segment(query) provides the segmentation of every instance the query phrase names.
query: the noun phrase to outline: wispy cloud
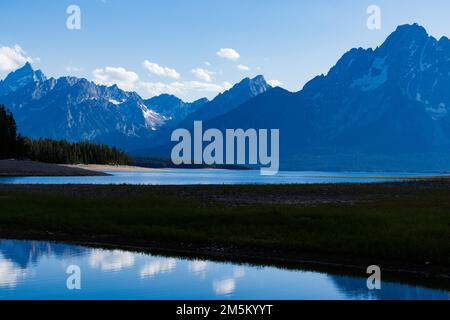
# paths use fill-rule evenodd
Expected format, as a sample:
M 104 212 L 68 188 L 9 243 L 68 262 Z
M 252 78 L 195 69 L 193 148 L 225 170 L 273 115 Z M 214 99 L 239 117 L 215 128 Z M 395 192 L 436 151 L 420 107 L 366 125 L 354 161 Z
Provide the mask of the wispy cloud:
M 22 66 L 27 62 L 33 62 L 36 60 L 31 57 L 26 55 L 26 54 L 23 50 L 20 45 L 16 45 L 11 47 L 5 46 L 0 47 L 0 77 L 8 73 L 17 69 Z
M 229 82 L 225 82 L 221 84 L 216 84 L 208 82 L 196 81 L 178 81 L 169 83 L 155 82 L 145 82 L 139 83 L 146 95 L 152 96 L 156 96 L 164 93 L 173 94 L 181 98 L 194 94 L 195 92 L 208 93 L 212 93 L 217 94 L 222 92 L 230 88 L 231 84 Z
M 240 58 L 240 54 L 234 49 L 230 48 L 222 48 L 216 53 L 219 57 L 231 60 L 237 60 Z
M 131 91 L 135 90 L 139 80 L 139 76 L 135 72 L 129 71 L 122 67 L 107 67 L 103 68 L 98 68 L 93 71 L 93 81 L 99 84 L 110 86 L 116 84 L 122 89 L 127 91 Z
M 83 71 L 83 68 L 76 67 L 72 66 L 68 66 L 64 69 L 68 72 L 71 73 L 77 73 Z
M 192 70 L 193 75 L 198 79 L 203 81 L 210 82 L 212 81 L 212 78 L 213 72 L 207 70 L 202 68 L 197 68 Z
M 143 64 L 144 68 L 152 74 L 163 77 L 173 78 L 178 80 L 181 76 L 180 75 L 175 69 L 167 67 L 160 66 L 159 64 L 145 60 Z
M 251 69 L 247 66 L 242 64 L 240 64 L 236 67 L 240 70 L 243 71 L 248 71 Z

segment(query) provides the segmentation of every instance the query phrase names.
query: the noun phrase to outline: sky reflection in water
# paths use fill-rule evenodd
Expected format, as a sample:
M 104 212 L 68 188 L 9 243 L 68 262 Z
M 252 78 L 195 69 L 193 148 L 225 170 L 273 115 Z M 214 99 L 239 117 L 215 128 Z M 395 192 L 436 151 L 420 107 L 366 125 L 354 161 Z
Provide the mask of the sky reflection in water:
M 342 276 L 301 270 L 288 270 L 270 267 L 244 265 L 158 256 L 117 250 L 107 250 L 47 242 L 0 240 L 0 299 L 182 299 L 449 299 L 449 292 L 383 281 L 382 291 L 367 291 L 365 277 Z M 69 265 L 78 265 L 81 269 L 81 290 L 67 290 L 66 285 L 67 275 L 65 271 Z

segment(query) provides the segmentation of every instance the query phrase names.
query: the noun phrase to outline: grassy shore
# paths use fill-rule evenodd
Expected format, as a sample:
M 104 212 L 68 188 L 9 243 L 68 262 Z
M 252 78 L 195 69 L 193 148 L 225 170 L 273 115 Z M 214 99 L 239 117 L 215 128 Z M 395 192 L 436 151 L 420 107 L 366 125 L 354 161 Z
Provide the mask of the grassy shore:
M 179 251 L 230 257 L 246 256 L 280 260 L 366 266 L 370 263 L 393 267 L 399 270 L 428 273 L 450 278 L 450 181 L 444 180 L 392 184 L 360 185 L 264 186 L 23 186 L 0 185 L 0 237 L 36 237 L 105 243 L 113 243 L 161 249 L 175 249 Z

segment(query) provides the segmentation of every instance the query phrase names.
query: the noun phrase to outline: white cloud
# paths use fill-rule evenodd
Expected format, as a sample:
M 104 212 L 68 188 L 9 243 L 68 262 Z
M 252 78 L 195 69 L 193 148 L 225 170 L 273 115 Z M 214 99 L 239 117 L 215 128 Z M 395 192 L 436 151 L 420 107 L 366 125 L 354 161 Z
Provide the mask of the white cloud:
M 235 50 L 231 48 L 222 48 L 216 53 L 219 57 L 231 60 L 237 60 L 240 58 L 240 54 Z
M 230 88 L 231 84 L 229 82 L 225 82 L 221 85 L 208 82 L 194 81 L 179 81 L 175 82 L 167 83 L 158 82 L 154 83 L 148 82 L 142 82 L 140 85 L 145 92 L 151 96 L 155 96 L 164 93 L 172 94 L 176 95 L 181 98 L 190 95 L 194 92 L 212 93 L 217 94 L 222 92 Z
M 21 67 L 27 62 L 33 62 L 34 59 L 26 55 L 25 53 L 19 45 L 14 45 L 16 46 L 10 47 L 6 46 L 0 47 L 0 76 L 4 75 Z
M 211 99 L 213 96 L 231 88 L 231 85 L 228 81 L 221 84 L 213 83 L 211 75 L 214 74 L 208 70 L 200 69 L 195 69 L 191 71 L 201 80 L 164 82 L 160 81 L 151 82 L 142 80 L 137 73 L 127 70 L 122 67 L 106 67 L 104 68 L 98 68 L 93 71 L 93 81 L 99 84 L 110 86 L 116 84 L 122 89 L 128 91 L 136 91 L 146 98 L 157 96 L 161 94 L 172 94 L 187 101 L 192 101 L 197 98 L 206 96 Z
M 170 84 L 159 82 L 143 82 L 139 84 L 142 88 L 150 97 L 157 96 L 164 93 L 169 94 L 180 96 L 182 93 L 178 85 L 177 86 L 178 82 L 175 82 Z
M 210 82 L 212 81 L 212 78 L 213 72 L 209 71 L 205 69 L 199 68 L 195 68 L 197 69 L 193 69 L 192 72 L 196 78 L 197 78 L 203 81 Z
M 68 66 L 65 68 L 67 72 L 73 73 L 77 73 L 83 71 L 83 69 L 78 67 Z
M 230 82 L 225 82 L 221 85 L 218 84 L 208 83 L 197 81 L 186 81 L 188 82 L 183 82 L 182 85 L 186 90 L 194 90 L 208 92 L 216 93 L 220 93 L 230 88 L 231 86 Z
M 251 69 L 247 66 L 242 64 L 240 64 L 236 67 L 240 70 L 243 71 L 248 71 Z
M 116 84 L 122 89 L 126 91 L 131 91 L 135 90 L 138 83 L 139 77 L 135 72 L 129 71 L 122 67 L 107 67 L 103 68 L 98 68 L 93 71 L 93 81 L 99 84 L 110 86 Z
M 174 69 L 166 67 L 161 66 L 156 63 L 151 62 L 147 60 L 145 60 L 143 64 L 144 68 L 151 73 L 158 76 L 171 78 L 176 79 L 180 79 L 180 74 Z
M 206 61 L 203 63 L 207 66 L 211 66 L 211 63 L 207 61 Z
M 267 83 L 273 87 L 279 87 L 283 85 L 283 83 L 281 81 L 273 79 L 274 80 L 268 80 Z

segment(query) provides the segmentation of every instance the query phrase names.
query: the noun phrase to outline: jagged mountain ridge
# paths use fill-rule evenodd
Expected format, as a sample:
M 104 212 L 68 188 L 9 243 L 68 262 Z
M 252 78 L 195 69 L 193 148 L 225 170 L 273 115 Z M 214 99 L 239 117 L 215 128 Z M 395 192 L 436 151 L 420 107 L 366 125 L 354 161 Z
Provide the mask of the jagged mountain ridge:
M 34 138 L 43 138 L 64 139 L 70 141 L 80 141 L 84 140 L 116 146 L 128 151 L 143 148 L 155 142 L 155 133 L 164 128 L 171 128 L 178 125 L 188 116 L 201 110 L 205 113 L 219 114 L 225 110 L 237 107 L 242 101 L 246 101 L 259 92 L 263 92 L 267 85 L 262 77 L 256 77 L 254 81 L 246 79 L 228 91 L 220 95 L 211 102 L 204 98 L 188 104 L 175 96 L 165 94 L 145 100 L 136 93 L 123 91 L 115 85 L 109 87 L 96 84 L 85 79 L 76 77 L 46 78 L 42 71 L 33 69 L 27 62 L 23 67 L 9 74 L 0 84 L 0 102 L 4 104 L 13 112 L 21 134 Z M 215 108 L 223 108 L 216 112 Z
M 224 130 L 228 128 L 257 128 L 280 129 L 281 164 L 283 169 L 395 170 L 450 170 L 450 89 L 450 40 L 445 37 L 438 40 L 428 35 L 424 27 L 415 24 L 399 26 L 382 45 L 374 49 L 353 49 L 347 52 L 326 75 L 318 76 L 307 83 L 301 91 L 292 93 L 280 88 L 272 89 L 253 98 L 227 113 L 204 122 L 204 129 L 217 128 Z M 167 144 L 165 148 L 159 148 L 168 156 L 172 144 Z
M 191 103 L 187 103 L 183 101 L 177 97 L 173 95 L 165 94 L 160 95 L 146 100 L 144 100 L 146 106 L 163 116 L 167 121 L 167 125 L 171 127 L 175 126 L 185 119 L 188 115 L 193 113 L 210 101 L 206 97 L 195 101 Z
M 264 93 L 273 89 L 266 81 L 262 74 L 253 78 L 245 78 L 224 92 L 220 94 L 212 100 L 199 106 L 196 111 L 189 114 L 181 121 L 177 123 L 177 128 L 185 128 L 191 130 L 195 121 L 205 121 L 205 122 L 231 112 L 243 104 Z M 171 126 L 166 126 L 156 133 L 150 147 L 133 151 L 133 154 L 141 156 L 160 156 L 167 157 L 171 154 L 169 150 L 173 145 L 170 141 L 171 134 L 174 128 Z
M 148 108 L 142 98 L 134 92 L 126 92 L 120 89 L 116 85 L 109 87 L 96 84 L 85 79 L 72 77 L 51 78 L 47 79 L 40 70 L 34 71 L 28 62 L 25 66 L 8 75 L 0 84 L 0 100 L 13 112 L 21 134 L 35 138 L 44 138 L 65 139 L 71 141 L 78 141 L 85 140 L 113 145 L 126 149 L 140 140 L 149 139 L 153 131 L 165 124 L 166 119 L 155 111 Z

